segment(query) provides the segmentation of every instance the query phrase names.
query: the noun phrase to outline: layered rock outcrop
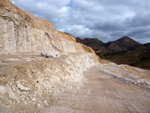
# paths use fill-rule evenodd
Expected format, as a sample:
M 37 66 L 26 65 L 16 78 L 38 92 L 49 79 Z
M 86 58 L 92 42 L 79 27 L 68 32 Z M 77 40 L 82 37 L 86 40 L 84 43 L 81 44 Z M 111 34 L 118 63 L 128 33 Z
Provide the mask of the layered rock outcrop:
M 29 54 L 39 54 L 43 52 L 49 54 L 50 51 L 69 52 L 83 52 L 87 51 L 83 49 L 80 44 L 75 43 L 75 39 L 70 35 L 68 35 L 62 32 L 57 31 L 53 25 L 45 19 L 40 19 L 34 16 L 34 15 L 27 11 L 17 7 L 7 0 L 1 0 L 0 3 L 0 50 L 0 54 L 14 54 L 18 53 Z
M 15 6 L 8 0 L 0 0 L 0 62 L 0 111 L 4 112 L 8 112 L 12 111 L 17 112 L 16 110 L 26 109 L 30 109 L 35 107 L 48 106 L 52 105 L 55 100 L 57 101 L 58 97 L 54 94 L 58 93 L 62 93 L 73 88 L 77 89 L 82 85 L 82 81 L 84 78 L 82 72 L 87 68 L 95 64 L 98 64 L 100 60 L 92 49 L 82 44 L 76 42 L 75 38 L 70 35 L 56 30 L 54 26 L 49 22 L 45 19 L 39 19 L 29 12 Z M 45 56 L 52 56 L 48 58 L 43 57 L 39 59 L 39 54 Z M 29 56 L 28 58 L 24 58 L 25 55 Z M 11 56 L 15 56 L 15 59 L 11 58 Z M 3 58 L 3 56 L 7 56 L 7 58 Z

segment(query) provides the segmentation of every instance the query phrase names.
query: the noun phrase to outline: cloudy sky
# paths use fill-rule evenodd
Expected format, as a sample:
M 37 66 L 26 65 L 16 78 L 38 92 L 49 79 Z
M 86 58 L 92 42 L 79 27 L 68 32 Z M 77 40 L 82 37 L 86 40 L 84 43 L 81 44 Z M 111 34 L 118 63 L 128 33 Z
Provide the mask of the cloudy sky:
M 115 40 L 123 36 L 128 36 L 142 43 L 150 42 L 150 0 L 11 0 L 14 4 L 18 6 L 31 12 L 40 18 L 46 18 L 55 26 L 57 30 L 63 31 L 71 34 L 75 37 L 88 38 L 88 37 L 93 38 L 98 38 L 103 41 L 105 42 Z

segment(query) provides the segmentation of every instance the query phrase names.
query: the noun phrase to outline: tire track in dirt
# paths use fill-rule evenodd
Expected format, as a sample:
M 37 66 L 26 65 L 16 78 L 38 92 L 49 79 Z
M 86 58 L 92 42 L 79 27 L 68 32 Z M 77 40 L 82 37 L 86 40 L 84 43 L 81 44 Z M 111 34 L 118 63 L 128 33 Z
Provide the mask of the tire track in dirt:
M 64 110 L 68 113 L 118 113 L 148 113 L 150 110 L 150 93 L 149 91 L 132 85 L 118 80 L 98 70 L 99 69 L 90 68 L 89 70 L 84 72 L 84 77 L 88 80 L 85 83 L 84 87 L 81 88 L 72 92 L 67 92 L 63 94 L 61 94 L 55 95 L 61 98 L 62 99 L 58 101 L 50 108 L 45 108 L 38 110 L 39 112 L 50 113 L 48 112 L 53 112 L 57 113 L 64 112 Z M 59 112 L 58 110 L 59 107 Z

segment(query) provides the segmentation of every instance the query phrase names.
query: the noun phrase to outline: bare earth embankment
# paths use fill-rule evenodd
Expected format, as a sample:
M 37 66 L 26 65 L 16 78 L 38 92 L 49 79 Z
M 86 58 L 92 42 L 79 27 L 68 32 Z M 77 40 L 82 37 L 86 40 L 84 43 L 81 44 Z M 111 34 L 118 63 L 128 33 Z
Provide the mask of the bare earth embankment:
M 0 113 L 114 113 L 150 113 L 150 71 L 127 66 L 128 65 L 120 65 L 110 62 L 101 62 L 101 60 L 92 49 L 80 43 L 76 43 L 76 39 L 70 35 L 56 30 L 54 26 L 46 19 L 39 19 L 29 12 L 14 5 L 8 0 L 0 0 Z M 95 65 L 96 66 L 89 69 L 86 69 L 90 67 Z
M 59 64 L 63 63 L 63 65 L 66 60 L 70 65 L 69 60 L 73 62 L 72 58 L 76 58 L 75 62 L 78 58 L 76 55 L 71 55 L 70 58 L 61 57 L 56 59 L 47 59 L 47 60 L 41 57 L 34 57 L 30 58 L 26 56 L 27 57 L 17 57 L 9 58 L 4 62 L 2 62 L 3 66 L 9 63 L 9 66 L 14 66 L 10 64 L 13 62 L 19 66 L 17 73 L 22 72 L 23 78 L 16 78 L 18 75 L 13 79 L 7 79 L 11 77 L 6 77 L 7 82 L 7 87 L 1 86 L 1 93 L 4 93 L 6 95 L 0 97 L 1 101 L 0 108 L 0 112 L 29 113 L 62 113 L 60 112 L 69 113 L 113 113 L 111 112 L 118 113 L 150 113 L 150 87 L 149 83 L 150 79 L 149 70 L 145 70 L 138 68 L 132 67 L 125 65 L 117 65 L 114 63 L 105 61 L 99 64 L 87 69 L 84 71 L 82 79 L 78 78 L 78 82 L 77 83 L 72 80 L 68 78 L 71 82 L 64 82 L 60 79 L 63 79 L 63 76 L 59 74 L 54 74 L 57 79 L 52 78 L 52 76 L 49 71 L 46 75 L 42 74 L 43 76 L 38 75 L 39 69 L 44 69 L 46 73 L 46 68 L 53 70 L 51 73 L 56 73 L 57 70 L 55 62 L 59 62 Z M 23 68 L 27 71 L 32 70 L 33 66 L 37 71 L 37 73 L 33 74 L 35 76 L 39 76 L 35 79 L 31 79 L 26 75 L 27 73 L 23 71 L 18 71 Z M 16 88 L 20 88 L 15 80 L 22 80 L 26 81 L 26 84 L 22 84 L 27 86 L 31 89 L 28 91 L 24 91 Z M 67 73 L 71 71 L 65 71 L 69 65 L 63 69 L 61 73 L 65 72 L 65 76 L 67 77 Z M 13 87 L 17 90 L 11 91 L 9 87 Z M 60 85 L 56 84 L 56 80 L 60 78 L 59 83 Z M 49 78 L 46 82 L 45 76 Z M 41 62 L 39 58 L 44 59 Z M 18 62 L 23 60 L 27 62 Z M 28 70 L 24 67 L 30 67 Z M 16 103 L 15 99 L 16 100 L 20 103 Z M 37 80 L 38 79 L 38 83 L 35 83 Z M 19 91 L 19 95 L 17 92 L 14 91 Z M 13 60 L 17 58 L 19 60 Z M 35 61 L 32 59 L 38 59 Z M 39 67 L 41 63 L 42 67 Z M 35 68 L 37 64 L 38 68 Z M 48 90 L 48 93 L 44 92 Z M 52 80 L 55 79 L 54 83 Z M 54 62 L 52 64 L 51 60 Z M 70 72 L 69 76 L 72 74 Z M 32 67 L 32 63 L 34 64 Z M 24 64 L 24 66 L 20 66 Z M 3 59 L 0 60 L 3 61 Z
M 99 66 L 97 66 L 91 68 L 84 72 L 84 75 L 87 80 L 84 85 L 81 89 L 75 90 L 72 92 L 68 92 L 63 94 L 59 94 L 57 95 L 60 99 L 59 101 L 55 102 L 52 106 L 48 108 L 38 109 L 37 112 L 43 112 L 48 113 L 53 112 L 58 113 L 62 112 L 69 113 L 149 113 L 150 111 L 150 93 L 149 91 L 142 88 L 140 88 L 132 84 L 129 84 L 116 79 L 111 76 L 108 75 L 100 70 Z

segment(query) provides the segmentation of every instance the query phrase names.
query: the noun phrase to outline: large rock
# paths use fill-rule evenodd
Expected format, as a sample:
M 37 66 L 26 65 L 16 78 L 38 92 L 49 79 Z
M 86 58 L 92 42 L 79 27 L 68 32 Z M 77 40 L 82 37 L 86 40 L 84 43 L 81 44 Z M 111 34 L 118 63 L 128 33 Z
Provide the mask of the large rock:
M 8 0 L 1 0 L 0 3 L 0 50 L 0 54 L 14 54 L 18 53 L 29 54 L 41 54 L 43 51 L 49 54 L 50 51 L 73 52 L 83 52 L 88 51 L 81 47 L 81 44 L 77 44 L 75 38 L 74 38 L 70 35 L 56 30 L 54 26 L 46 19 L 40 19 L 34 16 L 34 15 L 27 11 L 19 8 L 14 5 Z
M 93 65 L 98 64 L 100 59 L 96 55 L 94 51 L 90 48 L 82 44 L 76 42 L 75 38 L 70 35 L 56 30 L 54 26 L 49 22 L 45 19 L 39 19 L 29 12 L 25 10 L 19 8 L 14 5 L 8 0 L 0 0 L 0 55 L 10 56 L 9 58 L 14 55 L 18 55 L 19 60 L 25 62 L 23 58 L 26 53 L 29 58 L 27 58 L 28 62 L 19 65 L 15 65 L 15 63 L 12 65 L 6 64 L 9 66 L 0 68 L 0 113 L 2 107 L 2 112 L 7 112 L 14 111 L 20 109 L 33 109 L 33 107 L 51 106 L 58 98 L 56 95 L 58 93 L 62 93 L 69 90 L 79 88 L 82 84 L 82 80 L 84 80 L 83 71 L 87 68 Z M 47 59 L 45 58 L 39 60 L 32 56 L 41 55 L 51 57 Z M 12 61 L 5 60 L 5 62 L 10 62 Z

